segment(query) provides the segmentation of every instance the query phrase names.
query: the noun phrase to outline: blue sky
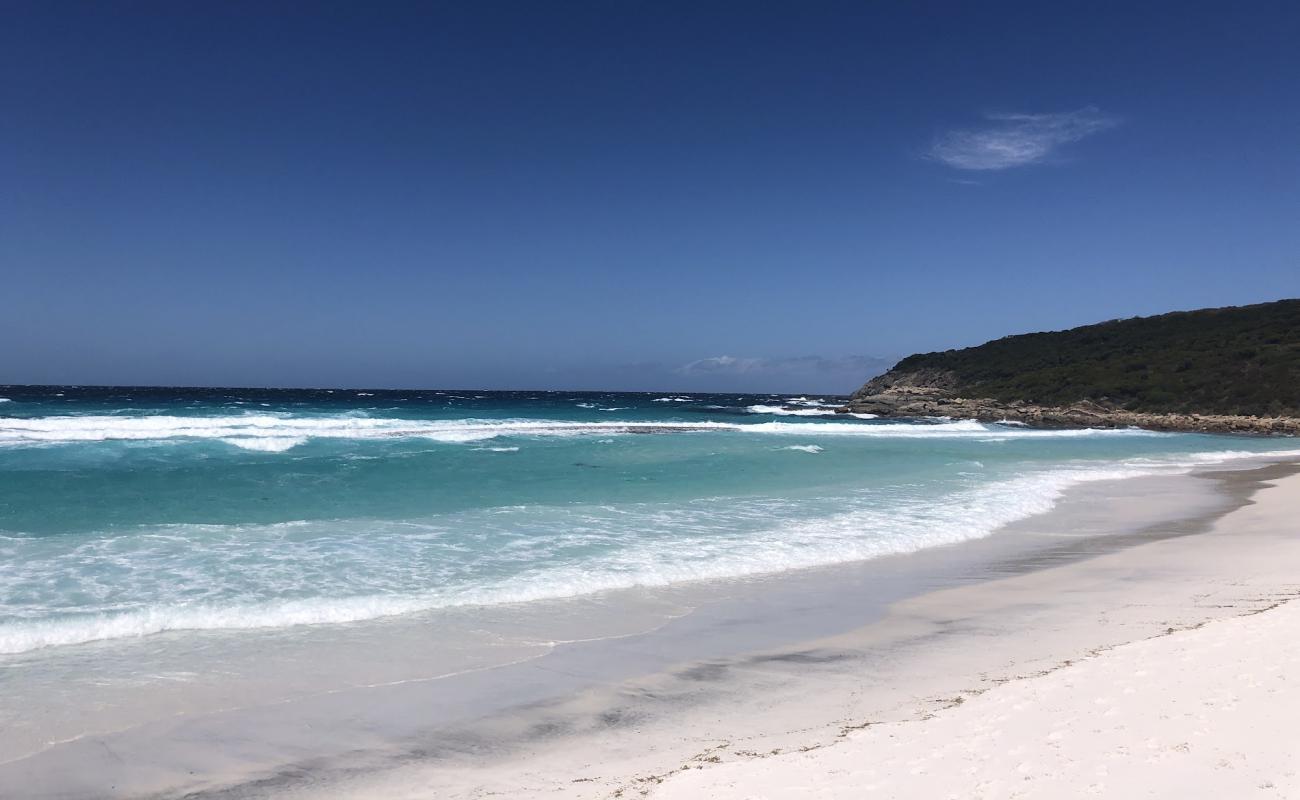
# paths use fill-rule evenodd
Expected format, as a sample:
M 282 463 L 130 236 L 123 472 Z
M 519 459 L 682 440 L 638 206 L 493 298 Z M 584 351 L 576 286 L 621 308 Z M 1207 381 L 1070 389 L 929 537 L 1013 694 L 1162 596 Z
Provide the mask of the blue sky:
M 1300 12 L 1296 3 L 484 2 L 469 3 L 6 2 L 0 16 L 0 382 L 850 391 L 885 360 L 910 353 L 970 345 L 1002 335 L 1176 309 L 1257 302 L 1300 294 Z

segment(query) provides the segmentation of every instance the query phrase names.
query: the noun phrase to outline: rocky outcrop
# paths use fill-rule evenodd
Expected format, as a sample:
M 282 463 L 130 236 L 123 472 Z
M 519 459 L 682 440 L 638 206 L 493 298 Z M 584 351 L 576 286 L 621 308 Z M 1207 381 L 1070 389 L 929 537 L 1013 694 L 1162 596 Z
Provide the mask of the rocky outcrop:
M 852 398 L 876 396 L 891 392 L 926 391 L 935 391 L 952 392 L 957 390 L 960 384 L 959 380 L 951 371 L 929 368 L 902 371 L 893 369 L 870 380 L 854 394 Z
M 1300 435 L 1300 298 L 1245 306 L 1195 310 L 1103 322 L 1065 330 L 1012 335 L 967 348 L 910 355 L 853 394 L 844 411 L 892 417 L 942 416 L 990 421 L 1009 421 L 1039 426 L 1136 427 L 1173 431 Z
M 1063 406 L 1042 406 L 1019 401 L 1010 402 L 961 396 L 959 382 L 953 374 L 940 370 L 892 371 L 873 379 L 856 392 L 841 412 L 874 414 L 883 417 L 916 417 L 939 416 L 994 422 L 1005 421 L 1043 427 L 1137 427 L 1165 431 L 1286 435 L 1300 435 L 1300 418 L 1197 414 L 1132 412 L 1101 402 L 1086 400 Z

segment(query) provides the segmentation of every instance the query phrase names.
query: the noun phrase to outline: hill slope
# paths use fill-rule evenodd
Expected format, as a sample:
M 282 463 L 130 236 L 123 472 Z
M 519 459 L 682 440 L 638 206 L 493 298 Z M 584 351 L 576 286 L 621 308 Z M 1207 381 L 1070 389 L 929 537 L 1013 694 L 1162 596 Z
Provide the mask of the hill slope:
M 1010 336 L 975 347 L 910 356 L 856 392 L 850 405 L 861 411 L 911 413 L 899 405 L 930 399 L 973 398 L 988 401 L 990 416 L 1006 406 L 1064 409 L 1082 404 L 1089 413 L 1122 412 L 1145 415 L 1210 415 L 1300 418 L 1300 300 L 1293 299 L 1257 305 L 1192 311 L 1106 322 L 1063 331 Z

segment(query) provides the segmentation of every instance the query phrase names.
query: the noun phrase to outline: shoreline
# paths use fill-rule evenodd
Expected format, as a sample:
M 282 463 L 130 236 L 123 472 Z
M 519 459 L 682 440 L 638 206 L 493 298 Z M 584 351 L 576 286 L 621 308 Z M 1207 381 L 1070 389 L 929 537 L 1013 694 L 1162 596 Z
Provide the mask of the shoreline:
M 497 700 L 488 714 L 439 699 L 438 690 L 453 690 L 452 681 L 407 682 L 333 694 L 314 706 L 289 705 L 268 712 L 171 720 L 56 748 L 20 764 L 0 764 L 0 787 L 39 786 L 26 781 L 72 767 L 131 779 L 103 751 L 130 759 L 133 752 L 170 764 L 200 767 L 209 779 L 185 784 L 122 781 L 116 791 L 84 796 L 228 796 L 255 797 L 476 796 L 487 790 L 522 797 L 562 786 L 566 797 L 601 797 L 638 792 L 740 729 L 766 749 L 728 745 L 728 753 L 820 746 L 797 732 L 815 729 L 832 741 L 858 717 L 841 707 L 845 695 L 872 696 L 859 685 L 862 672 L 881 674 L 936 637 L 954 639 L 951 622 L 939 624 L 935 612 L 898 616 L 930 598 L 1074 568 L 1175 537 L 1185 538 L 1247 502 L 1262 470 L 1237 469 L 1194 476 L 1125 479 L 1113 487 L 1074 487 L 1053 511 L 1016 523 L 988 538 L 924 552 L 716 587 L 712 598 L 675 597 L 686 612 L 647 630 L 564 644 L 518 664 L 491 666 L 458 680 L 457 686 Z M 250 729 L 280 744 L 241 760 L 196 753 L 196 748 L 224 748 Z M 295 726 L 327 726 L 352 714 L 362 721 L 308 747 L 291 735 Z M 428 708 L 460 709 L 462 716 L 431 727 Z M 928 564 L 929 586 L 903 579 L 918 564 Z M 383 730 L 368 724 L 397 715 L 403 724 Z M 1099 491 L 1113 499 L 1094 520 Z M 701 649 L 703 637 L 716 637 L 713 653 Z M 701 764 L 728 756 L 710 751 Z M 1127 533 L 1115 533 L 1119 520 L 1127 520 Z M 1062 520 L 1073 520 L 1071 531 L 1060 530 Z M 1188 519 L 1187 501 L 1199 502 Z
M 386 773 L 264 795 L 308 798 L 542 796 L 561 791 L 566 798 L 710 796 L 720 786 L 673 783 L 707 779 L 715 764 L 739 773 L 767 759 L 826 749 L 882 722 L 925 720 L 992 687 L 1077 662 L 1096 651 L 1265 609 L 1276 601 L 1277 590 L 1297 592 L 1292 570 L 1300 563 L 1300 540 L 1273 529 L 1261 536 L 1286 544 L 1286 553 L 1268 553 L 1255 546 L 1231 558 L 1234 515 L 1257 504 L 1251 497 L 1275 481 L 1288 481 L 1284 494 L 1300 494 L 1300 464 L 1282 463 L 1254 470 L 1206 473 L 1203 477 L 1227 489 L 1229 504 L 1171 523 L 1156 523 L 1099 553 L 1057 554 L 1045 563 L 1007 565 L 1009 576 L 938 589 L 895 603 L 886 618 L 846 633 L 803 642 L 797 647 L 682 665 L 670 672 L 629 682 L 614 692 L 596 692 L 539 710 L 516 728 L 523 734 L 549 725 L 560 734 L 525 737 L 525 744 L 493 757 L 411 763 Z M 561 721 L 587 718 L 587 725 Z
M 818 797 L 911 796 L 1016 797 L 1167 796 L 1292 797 L 1300 788 L 1300 758 L 1294 748 L 1293 723 L 1300 696 L 1293 679 L 1300 670 L 1300 586 L 1291 570 L 1300 562 L 1300 469 L 1295 466 L 1276 475 L 1247 505 L 1222 517 L 1206 535 L 1178 542 L 1191 547 L 1165 548 L 1162 556 L 1184 562 L 1164 568 L 1173 573 L 1196 559 L 1226 558 L 1259 563 L 1262 553 L 1229 553 L 1228 548 L 1273 543 L 1288 567 L 1261 579 L 1236 564 L 1218 572 L 1221 582 L 1189 597 L 1204 617 L 1179 620 L 1088 648 L 1079 655 L 1049 663 L 1020 663 L 1019 674 L 980 674 L 979 682 L 954 692 L 933 710 L 870 721 L 844 732 L 837 743 L 714 767 L 685 765 L 647 794 L 662 800 L 698 797 L 735 798 L 804 796 L 815 785 Z M 1209 610 L 1227 607 L 1226 616 Z
M 1300 417 L 1266 417 L 1220 414 L 1127 411 L 1091 401 L 1083 401 L 1066 406 L 1045 406 L 1021 401 L 1007 402 L 986 398 L 955 397 L 949 390 L 897 385 L 873 394 L 854 394 L 843 407 L 835 410 L 839 414 L 870 414 L 887 419 L 903 419 L 919 417 L 949 417 L 987 422 L 1014 422 L 1037 428 L 1055 429 L 1083 427 L 1098 428 L 1124 428 L 1133 427 L 1166 432 L 1292 437 L 1300 435 Z

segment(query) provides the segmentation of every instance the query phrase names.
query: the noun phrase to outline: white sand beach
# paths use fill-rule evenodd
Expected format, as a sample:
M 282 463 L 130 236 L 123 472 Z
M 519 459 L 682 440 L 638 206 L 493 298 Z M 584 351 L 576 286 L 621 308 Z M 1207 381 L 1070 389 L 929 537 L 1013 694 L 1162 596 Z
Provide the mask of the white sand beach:
M 968 690 L 955 692 L 944 707 L 925 712 L 930 698 L 919 697 L 919 717 L 881 721 L 827 746 L 681 771 L 651 794 L 657 798 L 739 798 L 960 797 L 965 798 L 1164 797 L 1300 797 L 1300 752 L 1295 725 L 1300 711 L 1300 602 L 1300 577 L 1256 580 L 1249 574 L 1271 558 L 1294 565 L 1296 525 L 1300 523 L 1300 475 L 1260 492 L 1256 503 L 1228 515 L 1209 536 L 1148 545 L 1150 552 L 1114 554 L 1173 572 L 1221 564 L 1225 572 L 1189 599 L 1204 606 L 1222 603 L 1243 610 L 1240 616 L 1175 626 L 1130 643 L 1106 646 L 1019 677 L 986 674 Z M 1015 637 L 996 646 L 1015 652 Z
M 951 705 L 919 720 L 883 723 L 852 733 L 834 745 L 701 769 L 684 770 L 652 794 L 655 798 L 902 797 L 1026 798 L 1098 797 L 1295 797 L 1300 795 L 1300 752 L 1294 735 L 1300 696 L 1300 603 L 1282 603 L 1268 610 L 1115 647 L 1042 674 L 1013 680 L 980 693 L 954 695 Z
M 1277 606 L 1114 647 L 1047 671 L 952 697 L 950 705 L 913 720 L 878 723 L 825 747 L 680 772 L 651 794 L 657 798 L 839 798 L 864 797 L 1041 798 L 1092 797 L 1300 797 L 1300 751 L 1296 737 L 1296 718 L 1300 710 L 1300 604 L 1279 597 Z

